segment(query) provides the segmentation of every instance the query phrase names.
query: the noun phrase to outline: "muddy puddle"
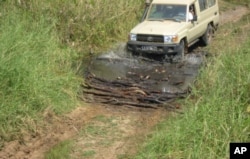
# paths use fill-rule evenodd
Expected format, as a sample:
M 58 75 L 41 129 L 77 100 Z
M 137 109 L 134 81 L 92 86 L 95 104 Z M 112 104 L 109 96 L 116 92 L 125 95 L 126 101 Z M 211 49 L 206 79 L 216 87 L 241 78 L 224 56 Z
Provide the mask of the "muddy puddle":
M 113 103 L 122 105 L 124 104 L 140 106 L 147 104 L 163 104 L 171 99 L 185 96 L 189 91 L 190 86 L 194 83 L 199 71 L 205 60 L 206 54 L 205 52 L 194 51 L 186 55 L 184 62 L 175 63 L 171 63 L 162 59 L 160 56 L 156 57 L 151 55 L 146 57 L 138 56 L 134 56 L 127 52 L 125 48 L 126 44 L 119 44 L 116 48 L 97 57 L 94 57 L 86 71 L 86 85 L 84 91 L 88 95 L 87 100 L 91 99 L 95 99 L 95 102 L 102 97 L 101 103 Z M 127 98 L 124 103 L 123 98 Z

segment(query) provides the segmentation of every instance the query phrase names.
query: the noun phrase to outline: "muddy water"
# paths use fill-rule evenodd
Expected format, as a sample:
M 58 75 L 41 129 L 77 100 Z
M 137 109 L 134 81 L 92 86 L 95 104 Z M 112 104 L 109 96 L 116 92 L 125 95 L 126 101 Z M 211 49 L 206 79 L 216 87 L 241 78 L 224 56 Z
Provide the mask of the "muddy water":
M 153 58 L 153 56 L 149 57 L 133 56 L 129 53 L 125 51 L 125 44 L 119 44 L 118 46 L 110 51 L 103 54 L 93 59 L 90 66 L 87 70 L 97 77 L 109 81 L 125 81 L 132 82 L 139 85 L 148 90 L 152 91 L 172 93 L 180 93 L 187 92 L 189 87 L 194 81 L 199 71 L 199 69 L 202 65 L 204 61 L 205 57 L 205 53 L 198 52 L 194 53 L 190 53 L 185 56 L 185 60 L 180 63 L 170 63 L 160 59 Z

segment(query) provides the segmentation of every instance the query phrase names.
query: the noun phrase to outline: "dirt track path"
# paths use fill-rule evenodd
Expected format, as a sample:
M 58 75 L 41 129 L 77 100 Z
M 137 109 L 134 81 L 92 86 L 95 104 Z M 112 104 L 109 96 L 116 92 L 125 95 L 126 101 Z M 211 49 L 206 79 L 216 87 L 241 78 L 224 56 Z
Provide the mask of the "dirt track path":
M 46 112 L 44 115 L 46 122 L 45 129 L 38 130 L 36 134 L 27 134 L 22 140 L 9 142 L 0 153 L 0 159 L 40 159 L 44 158 L 44 153 L 60 142 L 69 139 L 71 139 L 75 141 L 74 151 L 72 152 L 71 157 L 76 159 L 83 158 L 110 158 L 108 159 L 116 158 L 118 154 L 124 154 L 132 144 L 134 148 L 136 142 L 144 137 L 152 127 L 167 115 L 167 112 L 159 109 L 142 109 L 123 107 L 102 106 L 102 105 L 86 105 L 76 109 L 69 114 L 63 117 L 58 117 L 50 112 Z M 91 152 L 94 152 L 94 155 L 90 155 Z
M 238 6 L 236 7 L 231 10 L 225 11 L 227 12 L 222 12 L 220 16 L 220 25 L 223 25 L 227 23 L 231 22 L 235 23 L 236 22 L 240 19 L 241 19 L 242 16 L 246 15 L 249 11 L 250 10 L 246 7 Z
M 87 124 L 82 133 L 75 139 L 74 152 L 72 152 L 71 157 L 73 159 L 83 158 L 96 159 L 115 159 L 119 157 L 119 156 L 123 156 L 129 152 L 131 154 L 136 152 L 135 149 L 138 145 L 137 145 L 145 136 L 154 125 L 167 116 L 167 112 L 159 109 L 139 109 L 123 107 L 117 108 L 107 107 L 99 107 L 104 113 L 100 116 L 96 116 L 91 122 Z
M 137 145 L 150 131 L 158 122 L 167 117 L 168 112 L 160 109 L 139 109 L 124 107 L 117 107 L 97 105 L 86 105 L 76 109 L 72 112 L 62 117 L 55 116 L 52 112 L 44 112 L 45 122 L 42 128 L 38 128 L 36 133 L 25 135 L 23 139 L 6 143 L 0 154 L 0 159 L 40 159 L 44 158 L 44 154 L 57 144 L 64 140 L 71 139 L 74 141 L 74 150 L 71 154 L 71 158 L 75 159 L 84 158 L 107 159 L 105 158 L 114 159 L 123 156 L 129 152 L 131 154 L 135 153 Z M 229 22 L 235 22 L 248 12 L 248 9 L 244 7 L 237 7 L 234 9 L 221 14 L 221 24 L 225 24 Z

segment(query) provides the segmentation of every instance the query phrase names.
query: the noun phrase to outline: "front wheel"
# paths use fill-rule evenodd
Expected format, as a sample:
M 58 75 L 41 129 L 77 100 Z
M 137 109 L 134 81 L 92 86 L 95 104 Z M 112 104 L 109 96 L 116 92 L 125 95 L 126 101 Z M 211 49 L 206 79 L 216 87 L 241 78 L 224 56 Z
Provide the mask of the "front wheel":
M 184 61 L 185 51 L 186 51 L 185 42 L 184 40 L 181 40 L 179 44 L 179 49 L 176 55 L 174 56 L 173 61 L 174 62 L 180 62 Z
M 180 44 L 180 48 L 179 55 L 182 61 L 183 59 L 184 61 L 185 51 L 185 44 L 184 40 L 181 40 Z
M 213 29 L 211 25 L 209 24 L 208 24 L 206 32 L 203 34 L 202 38 L 201 38 L 204 45 L 206 46 L 210 44 L 212 40 L 213 33 Z

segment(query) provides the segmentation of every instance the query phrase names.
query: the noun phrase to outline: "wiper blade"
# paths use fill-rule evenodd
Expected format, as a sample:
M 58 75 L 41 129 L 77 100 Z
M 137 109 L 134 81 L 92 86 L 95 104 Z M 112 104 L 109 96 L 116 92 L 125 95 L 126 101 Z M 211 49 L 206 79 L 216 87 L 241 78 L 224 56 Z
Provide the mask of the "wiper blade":
M 181 20 L 176 18 L 177 19 L 172 19 L 177 22 L 181 22 Z
M 171 20 L 176 22 L 180 22 L 182 21 L 178 18 L 167 18 L 163 20 Z
M 165 20 L 161 19 L 146 19 L 149 21 L 161 21 L 161 22 Z
M 164 18 L 164 20 L 173 20 L 173 18 Z

